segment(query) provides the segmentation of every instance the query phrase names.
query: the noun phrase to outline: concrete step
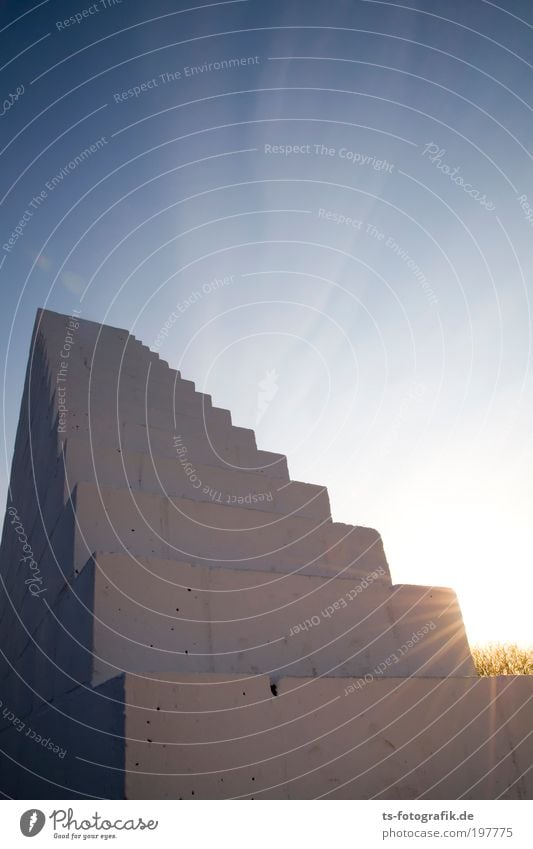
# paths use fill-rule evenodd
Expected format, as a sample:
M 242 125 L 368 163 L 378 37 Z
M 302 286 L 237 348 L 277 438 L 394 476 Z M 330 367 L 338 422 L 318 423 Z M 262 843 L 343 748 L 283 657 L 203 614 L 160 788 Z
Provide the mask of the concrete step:
M 150 369 L 153 377 L 166 375 L 168 368 L 158 360 L 157 355 L 151 356 L 151 352 L 137 340 L 126 332 L 104 327 L 98 333 L 94 324 L 90 331 L 85 323 L 81 323 L 78 330 L 68 330 L 65 322 L 53 321 L 54 326 L 45 333 L 38 336 L 39 346 L 43 353 L 53 385 L 58 374 L 68 378 L 69 372 L 78 381 L 82 379 L 84 374 L 90 370 L 93 383 L 104 383 L 115 375 L 138 377 L 142 382 Z
M 69 316 L 41 310 L 36 323 L 36 347 L 43 351 L 53 371 L 58 360 L 71 359 L 95 365 L 104 361 L 118 363 L 123 359 L 123 365 L 127 365 L 129 357 L 133 357 L 137 362 L 151 363 L 153 368 L 162 374 L 169 370 L 168 363 L 160 358 L 158 354 L 152 351 L 132 334 L 125 330 L 82 319 L 71 321 Z M 63 357 L 63 351 L 68 355 Z
M 201 503 L 182 498 L 167 498 L 155 494 L 100 487 L 93 483 L 82 483 L 75 488 L 74 501 L 78 521 L 75 534 L 74 561 L 76 568 L 81 568 L 93 551 L 126 552 L 138 557 L 153 556 L 221 567 L 276 572 L 294 572 L 332 577 L 342 574 L 346 577 L 360 577 L 380 567 L 389 573 L 380 535 L 371 528 L 353 527 L 340 544 L 329 520 L 324 522 L 298 516 L 276 517 L 270 513 L 213 503 Z
M 160 360 L 158 355 L 126 332 L 92 323 L 80 325 L 80 329 L 72 333 L 73 341 L 65 352 L 69 356 L 62 359 L 65 330 L 64 318 L 60 316 L 54 320 L 54 332 L 46 337 L 47 360 L 50 371 L 52 389 L 56 388 L 55 378 L 61 373 L 61 362 L 65 363 L 63 384 L 69 395 L 77 400 L 86 400 L 89 389 L 94 402 L 111 403 L 115 402 L 118 389 L 119 399 L 134 398 L 144 404 L 147 389 L 148 406 L 170 410 L 175 402 L 179 410 L 181 404 L 194 405 L 195 416 L 201 414 L 203 409 L 212 407 L 211 396 L 196 392 L 194 382 L 182 379 L 179 372 L 169 368 L 168 364 Z M 77 366 L 81 366 L 81 373 L 76 373 L 76 381 L 69 386 L 68 376 Z M 230 411 L 226 410 L 219 415 L 231 421 Z M 183 408 L 183 412 L 191 415 L 192 409 Z M 79 380 L 84 373 L 87 381 Z
M 70 344 L 68 360 L 62 360 L 57 351 L 65 339 L 65 316 L 46 316 L 46 321 L 52 325 L 43 341 L 46 348 L 46 359 L 51 378 L 50 389 L 54 394 L 53 404 L 58 410 L 57 376 L 62 375 L 61 387 L 64 394 L 64 404 L 69 410 L 68 417 L 76 430 L 88 412 L 89 387 L 91 400 L 91 419 L 95 414 L 114 417 L 116 413 L 116 397 L 115 386 L 119 386 L 119 417 L 160 429 L 174 429 L 174 392 L 177 392 L 176 405 L 177 413 L 201 420 L 204 438 L 215 444 L 215 453 L 224 454 L 217 446 L 227 443 L 221 431 L 232 427 L 230 411 L 213 406 L 210 396 L 195 392 L 194 382 L 184 380 L 144 346 L 125 331 L 105 327 L 98 339 L 100 326 L 95 323 L 81 323 L 78 331 L 73 332 L 74 341 Z M 240 443 L 236 448 L 237 457 L 230 461 L 251 470 L 264 471 L 267 475 L 288 478 L 285 457 L 267 452 L 251 452 L 240 441 L 256 446 L 253 431 L 243 428 L 237 428 L 231 433 Z M 188 438 L 193 435 L 185 420 L 184 436 Z M 143 390 L 148 379 L 148 405 Z M 67 366 L 61 371 L 62 361 Z
M 221 426 L 231 426 L 231 415 L 229 410 L 213 406 L 211 396 L 196 391 L 194 382 L 179 378 L 179 373 L 166 368 L 164 375 L 158 375 L 144 355 L 142 361 L 127 362 L 125 367 L 120 369 L 118 363 L 110 364 L 107 358 L 97 365 L 85 360 L 81 374 L 86 378 L 82 380 L 77 372 L 76 381 L 69 380 L 69 368 L 57 373 L 58 383 L 52 386 L 55 406 L 66 400 L 69 408 L 81 412 L 90 409 L 94 413 L 102 412 L 109 414 L 123 407 L 128 410 L 135 409 L 134 415 L 142 420 L 146 419 L 146 410 L 162 411 L 170 417 L 176 412 L 201 418 L 209 417 L 211 410 L 215 410 L 216 422 Z
M 219 675 L 175 676 L 174 680 L 149 685 L 139 676 L 125 676 L 126 796 L 132 799 L 227 799 L 231 798 L 336 799 L 432 799 L 527 798 L 526 786 L 533 783 L 526 776 L 533 754 L 528 707 L 533 691 L 532 679 L 402 678 L 372 679 L 358 690 L 346 695 L 351 679 L 333 678 L 312 679 L 284 678 L 277 683 L 277 696 L 272 695 L 270 679 Z
M 165 680 L 137 674 L 118 676 L 95 689 L 78 686 L 52 705 L 44 704 L 25 718 L 22 733 L 10 718 L 2 719 L 2 748 L 9 759 L 2 787 L 11 798 L 36 800 L 104 798 L 153 799 L 340 799 L 427 800 L 529 799 L 533 791 L 530 766 L 533 759 L 533 737 L 529 732 L 533 680 L 527 676 L 477 679 L 459 678 L 374 678 L 348 694 L 354 678 L 280 678 L 273 694 L 269 676 L 165 674 Z M 36 743 L 29 732 L 37 730 L 42 738 L 60 744 L 57 754 Z
M 281 515 L 295 514 L 321 521 L 330 519 L 330 506 L 326 488 L 310 484 L 267 477 L 263 474 L 226 467 L 195 463 L 175 444 L 174 458 L 154 453 L 150 454 L 113 449 L 95 440 L 91 446 L 87 440 L 70 437 L 64 442 L 65 482 L 65 498 L 71 492 L 77 483 L 97 481 L 100 486 L 122 487 L 174 497 L 182 497 L 197 501 L 235 506 Z
M 363 676 L 379 669 L 379 676 L 407 677 L 412 676 L 475 675 L 465 632 L 457 613 L 457 599 L 451 589 L 389 585 L 386 574 L 372 573 L 361 580 L 329 579 L 292 574 L 273 581 L 271 573 L 218 569 L 150 557 L 136 563 L 128 556 L 99 554 L 83 569 L 92 571 L 94 628 L 91 649 L 93 661 L 92 682 L 94 686 L 120 672 L 267 674 L 276 679 L 283 675 L 306 676 Z M 77 611 L 69 614 L 69 621 L 82 621 L 85 614 L 72 593 L 63 600 Z M 76 649 L 74 644 L 64 648 L 66 659 Z M 66 615 L 57 608 L 60 621 Z
M 95 385 L 89 393 L 85 387 L 64 388 L 61 395 L 57 390 L 54 396 L 55 409 L 60 413 L 62 406 L 67 408 L 68 414 L 75 412 L 79 414 L 90 412 L 91 416 L 108 416 L 112 418 L 123 418 L 136 423 L 152 425 L 156 427 L 173 427 L 176 416 L 182 415 L 196 419 L 198 428 L 204 428 L 208 430 L 224 431 L 231 427 L 231 416 L 228 410 L 211 406 L 210 402 L 204 401 L 197 395 L 188 397 L 158 395 L 157 398 L 147 399 L 143 390 L 130 391 L 121 388 L 118 394 L 109 388 L 102 391 Z
M 49 701 L 72 689 L 75 682 L 95 686 L 121 672 L 164 676 L 177 673 L 266 674 L 276 680 L 282 675 L 307 676 L 475 676 L 468 645 L 453 590 L 405 585 L 391 586 L 383 573 L 373 572 L 358 580 L 328 579 L 298 575 L 273 576 L 269 573 L 213 568 L 151 557 L 137 560 L 125 555 L 98 553 L 75 575 L 53 593 L 49 562 L 43 569 L 48 585 L 47 606 L 28 598 L 20 607 L 19 633 L 26 631 L 25 640 L 11 641 L 5 652 L 8 660 L 33 681 L 36 693 L 18 691 L 17 700 L 27 714 L 42 700 Z
M 192 417 L 180 416 L 172 424 L 172 428 L 142 425 L 132 422 L 125 417 L 118 422 L 111 417 L 91 417 L 90 426 L 88 413 L 69 412 L 64 428 L 58 435 L 61 440 L 74 436 L 85 439 L 91 444 L 106 444 L 111 450 L 141 453 L 156 454 L 176 461 L 177 448 L 185 446 L 188 458 L 194 462 L 208 465 L 229 466 L 234 469 L 255 472 L 264 476 L 289 481 L 286 456 L 257 449 L 254 431 L 233 426 L 222 433 L 207 432 L 198 426 L 198 420 Z

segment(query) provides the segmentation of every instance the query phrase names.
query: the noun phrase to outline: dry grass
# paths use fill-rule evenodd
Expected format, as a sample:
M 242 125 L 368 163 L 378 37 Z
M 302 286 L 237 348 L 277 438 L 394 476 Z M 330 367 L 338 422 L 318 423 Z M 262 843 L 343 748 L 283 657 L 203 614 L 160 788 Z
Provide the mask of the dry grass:
M 483 676 L 514 675 L 533 675 L 533 649 L 521 647 L 515 644 L 491 644 L 472 647 L 472 654 L 478 675 Z

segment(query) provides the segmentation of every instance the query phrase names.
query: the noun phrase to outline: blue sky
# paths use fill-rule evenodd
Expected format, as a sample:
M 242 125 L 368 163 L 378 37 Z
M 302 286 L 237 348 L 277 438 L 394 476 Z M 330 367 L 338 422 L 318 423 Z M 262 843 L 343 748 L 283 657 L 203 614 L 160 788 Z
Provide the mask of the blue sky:
M 458 593 L 471 639 L 531 639 L 529 616 L 533 545 L 531 332 L 530 299 L 533 238 L 527 203 L 533 207 L 532 112 L 533 13 L 528 2 L 427 2 L 403 6 L 382 2 L 179 2 L 49 3 L 2 3 L 4 113 L 1 118 L 2 293 L 1 332 L 5 386 L 3 455 L 0 482 L 5 490 L 31 329 L 37 307 L 44 306 L 125 327 L 152 347 L 170 313 L 180 313 L 160 348 L 161 355 L 232 411 L 235 423 L 256 428 L 260 447 L 287 453 L 292 477 L 328 485 L 335 520 L 375 526 L 382 532 L 394 581 L 454 586 Z M 10 246 L 9 239 L 26 214 L 21 233 Z

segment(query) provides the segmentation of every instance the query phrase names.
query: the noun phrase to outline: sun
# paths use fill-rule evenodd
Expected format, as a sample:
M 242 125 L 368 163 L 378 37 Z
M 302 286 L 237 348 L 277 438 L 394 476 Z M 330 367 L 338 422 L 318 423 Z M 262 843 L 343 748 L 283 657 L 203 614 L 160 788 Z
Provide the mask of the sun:
M 531 506 L 524 500 L 520 509 L 515 508 L 520 500 L 514 492 L 512 509 L 508 501 L 506 482 L 490 480 L 481 472 L 474 480 L 470 473 L 467 478 L 442 467 L 426 470 L 407 482 L 386 502 L 384 523 L 381 529 L 394 583 L 417 583 L 451 587 L 457 592 L 470 644 L 493 641 L 533 645 L 530 605 L 533 588 L 531 553 L 533 549 L 533 531 L 530 520 Z

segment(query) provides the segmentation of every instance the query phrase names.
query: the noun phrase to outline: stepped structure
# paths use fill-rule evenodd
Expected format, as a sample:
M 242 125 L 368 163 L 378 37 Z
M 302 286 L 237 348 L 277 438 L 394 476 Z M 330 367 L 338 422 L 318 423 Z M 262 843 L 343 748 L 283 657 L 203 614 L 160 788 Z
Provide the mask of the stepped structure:
M 16 798 L 486 798 L 531 796 L 531 779 L 526 776 L 533 755 L 528 730 L 532 682 L 526 678 L 477 679 L 456 598 L 451 589 L 392 584 L 381 538 L 375 530 L 333 522 L 325 487 L 290 480 L 286 457 L 258 449 L 253 431 L 233 425 L 230 415 L 126 331 L 47 311 L 37 312 L 19 421 L 0 557 L 1 594 L 0 605 L 0 790 Z

